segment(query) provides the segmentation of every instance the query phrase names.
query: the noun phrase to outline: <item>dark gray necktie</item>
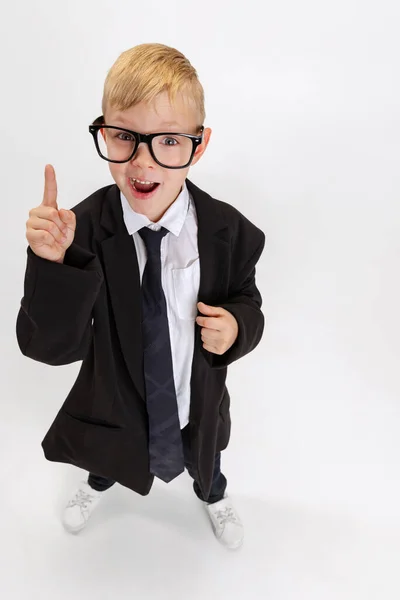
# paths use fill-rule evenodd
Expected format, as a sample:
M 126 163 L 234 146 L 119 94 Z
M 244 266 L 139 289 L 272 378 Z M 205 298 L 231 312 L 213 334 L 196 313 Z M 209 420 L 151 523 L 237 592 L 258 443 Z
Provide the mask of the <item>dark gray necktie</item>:
M 157 231 L 145 227 L 138 231 L 146 246 L 147 252 L 147 260 L 143 275 L 141 288 L 142 304 L 142 328 L 144 355 L 144 370 L 147 408 L 149 423 L 149 444 L 150 472 L 165 482 L 169 482 L 184 471 L 184 459 L 182 439 L 173 373 L 173 369 L 166 301 L 161 282 L 161 259 L 160 254 L 161 240 L 168 232 L 164 227 Z

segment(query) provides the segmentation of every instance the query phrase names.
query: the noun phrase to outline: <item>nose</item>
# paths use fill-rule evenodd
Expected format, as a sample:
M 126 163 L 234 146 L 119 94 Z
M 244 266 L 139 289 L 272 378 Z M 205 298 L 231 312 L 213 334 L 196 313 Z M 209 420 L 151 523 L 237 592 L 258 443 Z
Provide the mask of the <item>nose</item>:
M 156 164 L 153 159 L 151 155 L 150 150 L 147 143 L 143 142 L 140 142 L 138 147 L 131 161 L 134 164 L 142 168 L 146 167 L 147 168 L 153 168 Z

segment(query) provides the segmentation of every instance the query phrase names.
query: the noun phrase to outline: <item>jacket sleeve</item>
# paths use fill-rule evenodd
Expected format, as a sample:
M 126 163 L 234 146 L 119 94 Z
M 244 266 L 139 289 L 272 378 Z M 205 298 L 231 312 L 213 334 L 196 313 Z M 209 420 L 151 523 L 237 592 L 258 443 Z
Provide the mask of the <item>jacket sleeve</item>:
M 261 310 L 262 298 L 255 281 L 256 265 L 263 251 L 265 244 L 265 234 L 258 230 L 262 234 L 258 237 L 258 244 L 250 257 L 240 270 L 230 288 L 230 294 L 227 302 L 217 305 L 232 313 L 238 323 L 238 336 L 231 348 L 221 355 L 208 352 L 203 348 L 204 353 L 211 368 L 220 369 L 225 367 L 254 350 L 261 340 L 264 329 L 265 318 Z
M 65 365 L 84 359 L 91 343 L 92 335 L 92 310 L 103 281 L 102 268 L 96 255 L 74 243 L 67 251 L 63 265 L 40 258 L 28 246 L 23 298 L 17 319 L 16 331 L 18 343 L 22 354 L 34 360 L 51 365 Z

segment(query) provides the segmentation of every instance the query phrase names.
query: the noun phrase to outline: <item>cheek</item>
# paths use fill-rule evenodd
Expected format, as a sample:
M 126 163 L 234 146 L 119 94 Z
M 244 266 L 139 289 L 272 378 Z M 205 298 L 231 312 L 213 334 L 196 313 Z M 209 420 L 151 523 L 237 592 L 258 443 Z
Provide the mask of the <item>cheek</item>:
M 166 183 L 170 186 L 176 188 L 181 187 L 187 176 L 189 169 L 179 169 L 175 170 L 164 170 L 164 179 L 164 183 Z
M 124 164 L 108 163 L 109 165 L 110 172 L 113 178 L 116 182 L 122 182 L 126 177 L 125 172 L 126 168 Z

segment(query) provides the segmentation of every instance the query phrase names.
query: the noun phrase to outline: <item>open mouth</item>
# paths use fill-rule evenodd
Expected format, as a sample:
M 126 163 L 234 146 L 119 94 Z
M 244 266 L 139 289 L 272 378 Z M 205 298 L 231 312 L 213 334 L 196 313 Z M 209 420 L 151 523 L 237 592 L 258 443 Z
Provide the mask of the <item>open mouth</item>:
M 144 181 L 134 178 L 129 178 L 130 183 L 133 189 L 140 193 L 144 194 L 148 194 L 152 192 L 160 185 L 158 182 Z

